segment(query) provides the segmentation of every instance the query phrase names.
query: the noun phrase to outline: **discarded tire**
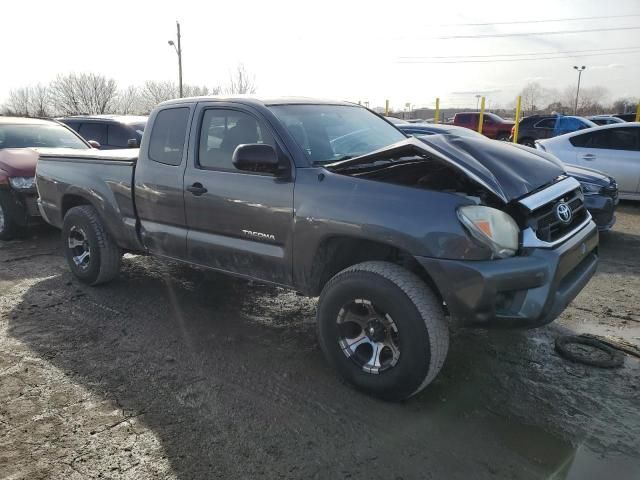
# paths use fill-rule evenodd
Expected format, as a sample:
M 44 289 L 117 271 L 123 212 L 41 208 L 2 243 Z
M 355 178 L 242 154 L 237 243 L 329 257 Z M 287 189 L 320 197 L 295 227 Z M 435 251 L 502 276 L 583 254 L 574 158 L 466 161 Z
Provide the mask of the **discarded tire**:
M 580 336 L 562 336 L 555 339 L 555 350 L 563 357 L 571 361 L 602 368 L 616 368 L 622 366 L 624 362 L 624 355 L 596 338 Z M 590 348 L 582 348 L 579 346 L 585 346 Z

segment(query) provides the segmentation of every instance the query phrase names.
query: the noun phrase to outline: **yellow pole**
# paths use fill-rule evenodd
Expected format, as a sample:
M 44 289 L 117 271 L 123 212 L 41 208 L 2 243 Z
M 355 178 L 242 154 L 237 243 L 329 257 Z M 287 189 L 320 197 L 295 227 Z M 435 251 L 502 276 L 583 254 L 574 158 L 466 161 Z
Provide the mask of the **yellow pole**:
M 513 143 L 517 143 L 518 139 L 519 129 L 519 124 L 521 112 L 521 96 L 517 97 L 516 107 L 515 120 L 515 124 L 513 136 Z
M 481 99 L 480 111 L 479 115 L 478 128 L 477 132 L 482 133 L 483 121 L 485 106 L 485 99 L 484 95 Z
M 439 98 L 436 98 L 435 109 L 434 120 L 434 124 L 438 124 L 439 122 L 440 107 L 440 103 Z
M 635 119 L 635 122 L 640 122 L 640 102 L 639 102 L 637 107 Z
M 385 100 L 385 110 L 384 112 L 385 116 L 388 116 L 389 114 L 389 99 Z

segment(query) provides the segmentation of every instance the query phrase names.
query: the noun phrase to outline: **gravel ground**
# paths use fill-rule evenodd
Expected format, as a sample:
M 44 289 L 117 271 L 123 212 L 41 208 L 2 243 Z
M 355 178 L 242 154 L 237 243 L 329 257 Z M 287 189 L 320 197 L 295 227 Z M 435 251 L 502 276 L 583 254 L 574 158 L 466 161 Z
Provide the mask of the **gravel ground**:
M 315 301 L 287 291 L 144 257 L 127 256 L 119 280 L 94 289 L 80 284 L 69 273 L 59 249 L 58 233 L 42 227 L 22 240 L 0 243 L 0 479 L 73 479 L 354 478 L 412 479 L 417 478 L 572 478 L 640 479 L 640 361 L 628 355 L 622 368 L 605 370 L 568 362 L 557 355 L 552 347 L 556 336 L 573 332 L 615 336 L 640 346 L 640 204 L 623 203 L 614 232 L 601 236 L 601 262 L 598 274 L 555 324 L 531 331 L 497 331 L 461 330 L 454 332 L 448 360 L 436 381 L 420 395 L 402 404 L 385 403 L 357 393 L 340 381 L 325 363 L 315 339 Z

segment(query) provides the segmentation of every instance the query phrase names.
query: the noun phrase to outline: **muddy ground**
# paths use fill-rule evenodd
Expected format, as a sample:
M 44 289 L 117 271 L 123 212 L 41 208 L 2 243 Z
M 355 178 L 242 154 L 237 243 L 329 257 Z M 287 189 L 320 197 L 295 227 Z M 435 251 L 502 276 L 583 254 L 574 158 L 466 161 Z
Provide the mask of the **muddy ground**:
M 640 345 L 640 204 L 622 203 L 615 230 L 601 239 L 602 260 L 598 274 L 556 323 L 533 331 L 456 331 L 445 367 L 435 383 L 418 396 L 402 404 L 385 403 L 355 392 L 336 377 L 320 353 L 314 334 L 315 301 L 278 289 L 143 257 L 128 257 L 119 280 L 98 288 L 85 287 L 71 276 L 60 253 L 57 231 L 41 228 L 22 240 L 0 243 L 0 479 L 120 478 L 139 479 L 288 478 L 383 478 L 387 479 L 442 478 L 599 478 L 640 479 L 640 361 L 627 355 L 623 369 L 605 370 L 568 362 L 554 353 L 554 337 L 571 332 L 612 335 Z

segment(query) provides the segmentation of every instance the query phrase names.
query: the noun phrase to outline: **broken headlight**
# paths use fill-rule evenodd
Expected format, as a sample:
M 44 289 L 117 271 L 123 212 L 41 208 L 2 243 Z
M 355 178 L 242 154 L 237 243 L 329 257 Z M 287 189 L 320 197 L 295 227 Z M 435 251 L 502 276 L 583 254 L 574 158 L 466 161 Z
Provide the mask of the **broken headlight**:
M 32 175 L 31 177 L 10 177 L 9 180 L 11 187 L 17 190 L 25 190 L 32 189 L 35 184 L 35 179 Z
M 461 222 L 467 229 L 473 237 L 490 248 L 493 253 L 494 257 L 501 258 L 509 257 L 515 255 L 518 249 L 520 229 L 512 217 L 503 211 L 494 208 L 478 205 L 462 206 L 457 210 L 458 216 Z

